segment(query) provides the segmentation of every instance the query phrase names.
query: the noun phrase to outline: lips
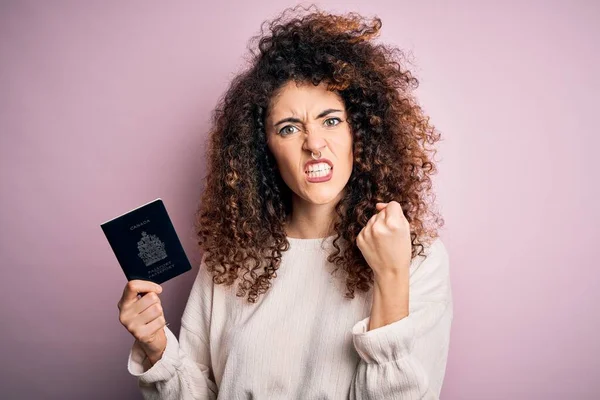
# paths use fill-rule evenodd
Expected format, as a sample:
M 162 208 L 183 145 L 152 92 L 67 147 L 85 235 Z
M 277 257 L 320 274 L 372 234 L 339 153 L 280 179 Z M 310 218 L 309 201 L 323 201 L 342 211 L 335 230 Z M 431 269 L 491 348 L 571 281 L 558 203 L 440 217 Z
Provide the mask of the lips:
M 333 170 L 333 164 L 330 160 L 323 158 L 322 159 L 314 160 L 310 160 L 305 163 L 304 167 L 304 171 L 307 172 L 309 166 L 315 164 L 324 163 L 328 164 Z
M 313 183 L 318 183 L 325 182 L 329 181 L 332 177 L 333 171 L 333 164 L 330 160 L 326 159 L 321 159 L 317 160 L 310 160 L 304 164 L 305 173 L 307 181 Z M 311 175 L 309 171 L 309 166 L 316 164 L 320 164 L 322 163 L 328 165 L 330 168 L 326 175 L 319 174 L 319 176 Z

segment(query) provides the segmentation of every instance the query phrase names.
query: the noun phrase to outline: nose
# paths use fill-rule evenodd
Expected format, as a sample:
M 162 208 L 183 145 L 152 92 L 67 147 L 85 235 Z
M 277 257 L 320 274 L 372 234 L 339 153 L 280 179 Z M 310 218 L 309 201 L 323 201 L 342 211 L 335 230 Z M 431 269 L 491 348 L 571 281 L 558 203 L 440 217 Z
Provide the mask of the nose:
M 306 137 L 303 145 L 303 149 L 313 153 L 318 154 L 326 146 L 326 142 L 322 135 L 317 132 L 313 131 L 306 134 Z

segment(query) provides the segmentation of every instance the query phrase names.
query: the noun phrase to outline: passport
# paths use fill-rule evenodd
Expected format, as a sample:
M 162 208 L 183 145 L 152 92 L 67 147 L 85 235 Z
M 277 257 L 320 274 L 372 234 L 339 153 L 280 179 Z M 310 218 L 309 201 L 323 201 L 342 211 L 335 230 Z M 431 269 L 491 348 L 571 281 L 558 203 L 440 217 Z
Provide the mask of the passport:
M 138 279 L 151 281 L 159 284 L 190 270 L 191 266 L 174 228 L 162 199 L 158 198 L 152 201 L 105 222 L 100 225 L 125 275 L 128 280 Z

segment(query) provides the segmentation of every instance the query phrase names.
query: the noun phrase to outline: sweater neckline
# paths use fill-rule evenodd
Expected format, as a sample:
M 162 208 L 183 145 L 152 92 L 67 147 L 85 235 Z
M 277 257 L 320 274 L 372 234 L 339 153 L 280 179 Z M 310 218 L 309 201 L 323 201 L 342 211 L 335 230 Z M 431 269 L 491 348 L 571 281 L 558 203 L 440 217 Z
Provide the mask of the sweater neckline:
M 335 235 L 319 238 L 296 238 L 285 236 L 290 244 L 291 248 L 307 250 L 308 249 L 320 249 L 324 242 L 328 242 L 328 243 L 332 242 Z

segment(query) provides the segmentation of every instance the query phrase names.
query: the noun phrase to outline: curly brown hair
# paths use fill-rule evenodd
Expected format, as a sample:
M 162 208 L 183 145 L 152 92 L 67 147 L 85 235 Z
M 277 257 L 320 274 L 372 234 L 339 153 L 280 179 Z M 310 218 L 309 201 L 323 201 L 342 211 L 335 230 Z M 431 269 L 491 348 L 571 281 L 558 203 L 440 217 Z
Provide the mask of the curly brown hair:
M 283 252 L 289 248 L 284 225 L 291 210 L 291 191 L 283 181 L 266 143 L 265 120 L 270 101 L 287 81 L 327 83 L 328 89 L 337 92 L 345 104 L 353 139 L 353 168 L 342 199 L 335 206 L 333 251 L 327 260 L 346 272 L 346 297 L 353 299 L 355 290 L 366 292 L 373 286 L 373 273 L 356 244 L 356 237 L 374 213 L 376 202 L 398 201 L 411 227 L 412 258 L 423 254 L 424 245 L 438 236 L 437 229 L 445 224 L 443 218 L 434 210 L 431 175 L 438 172 L 432 158 L 437 151 L 432 146 L 441 138 L 411 93 L 419 82 L 405 67 L 406 55 L 399 49 L 371 42 L 379 33 L 382 23 L 378 17 L 368 20 L 354 12 L 341 15 L 330 14 L 313 6 L 289 8 L 272 21 L 263 23 L 260 34 L 252 38 L 250 44 L 258 39 L 258 51 L 251 50 L 250 67 L 235 77 L 213 112 L 211 129 L 206 150 L 207 167 L 206 184 L 196 216 L 196 229 L 200 247 L 205 253 L 205 263 L 215 283 L 230 286 L 240 277 L 236 295 L 253 303 L 269 289 L 279 267 Z M 270 33 L 265 36 L 264 25 L 268 23 Z

